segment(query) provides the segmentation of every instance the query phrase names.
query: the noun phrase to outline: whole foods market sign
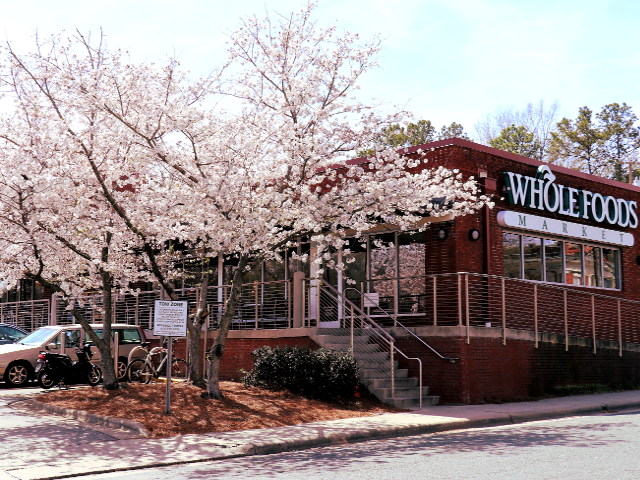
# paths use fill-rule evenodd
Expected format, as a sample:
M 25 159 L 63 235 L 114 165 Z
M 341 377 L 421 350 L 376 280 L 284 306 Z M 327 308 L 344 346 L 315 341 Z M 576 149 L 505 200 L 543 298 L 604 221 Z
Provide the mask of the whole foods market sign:
M 497 216 L 498 225 L 505 227 L 530 231 L 540 233 L 568 237 L 588 241 L 624 246 L 633 246 L 634 242 L 634 237 L 632 234 L 599 227 L 586 225 L 554 219 L 518 212 L 510 211 L 500 211 Z
M 511 172 L 504 172 L 507 185 L 508 198 L 511 204 L 566 215 L 577 218 L 587 219 L 597 223 L 603 223 L 616 226 L 634 228 L 638 227 L 637 202 L 600 194 L 585 190 L 581 190 L 555 183 L 556 177 L 547 164 L 539 167 L 535 177 L 525 176 Z

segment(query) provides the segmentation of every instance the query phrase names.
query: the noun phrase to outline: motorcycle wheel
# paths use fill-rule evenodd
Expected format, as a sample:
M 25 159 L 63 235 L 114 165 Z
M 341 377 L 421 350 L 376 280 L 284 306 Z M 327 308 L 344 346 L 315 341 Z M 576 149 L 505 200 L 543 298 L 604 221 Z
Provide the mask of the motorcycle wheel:
M 40 387 L 44 389 L 49 389 L 55 386 L 58 382 L 59 381 L 54 380 L 48 373 L 47 371 L 43 370 L 38 373 L 37 381 Z
M 148 384 L 153 377 L 153 373 L 149 365 L 142 359 L 135 359 L 129 364 L 128 369 L 127 378 L 130 383 L 141 383 Z
M 101 379 L 101 371 L 98 366 L 92 365 L 92 369 L 90 373 L 88 374 L 87 378 L 87 382 L 90 386 L 94 386 L 100 383 Z

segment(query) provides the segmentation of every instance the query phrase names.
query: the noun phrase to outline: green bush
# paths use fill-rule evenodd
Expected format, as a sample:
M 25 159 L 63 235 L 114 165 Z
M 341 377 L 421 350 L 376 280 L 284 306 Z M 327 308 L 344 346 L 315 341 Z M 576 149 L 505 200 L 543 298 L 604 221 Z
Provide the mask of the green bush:
M 244 371 L 243 383 L 248 386 L 256 386 L 273 389 L 285 389 L 309 398 L 324 399 L 335 397 L 351 397 L 359 383 L 359 366 L 351 353 L 342 353 L 327 349 L 312 350 L 308 347 L 300 346 L 272 347 L 264 346 L 253 351 L 254 367 L 250 372 Z

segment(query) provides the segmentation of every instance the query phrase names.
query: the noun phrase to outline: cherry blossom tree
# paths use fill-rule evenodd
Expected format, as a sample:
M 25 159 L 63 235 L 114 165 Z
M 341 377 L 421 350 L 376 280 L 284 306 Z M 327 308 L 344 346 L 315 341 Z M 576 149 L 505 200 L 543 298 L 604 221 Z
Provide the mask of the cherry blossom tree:
M 191 157 L 163 152 L 155 158 L 176 176 L 189 191 L 181 215 L 188 220 L 192 242 L 209 251 L 225 252 L 237 258 L 231 291 L 220 321 L 219 331 L 209 354 L 207 396 L 220 399 L 219 373 L 226 340 L 240 296 L 244 274 L 264 260 L 279 260 L 279 253 L 305 236 L 317 243 L 317 274 L 322 275 L 324 267 L 343 269 L 344 265 L 332 264 L 329 249 L 343 247 L 347 233 L 358 236 L 382 222 L 396 225 L 403 230 L 412 230 L 425 215 L 438 216 L 444 214 L 463 215 L 476 211 L 488 200 L 478 195 L 475 182 L 445 168 L 423 169 L 421 173 L 408 173 L 411 168 L 424 167 L 425 157 L 409 158 L 387 148 L 365 159 L 348 160 L 361 146 L 369 144 L 382 125 L 397 121 L 397 117 L 379 116 L 373 106 L 358 101 L 353 95 L 363 74 L 375 65 L 379 42 L 361 43 L 357 35 L 349 33 L 338 34 L 336 27 L 320 28 L 312 19 L 314 3 L 299 12 L 275 20 L 248 18 L 229 38 L 229 64 L 215 92 L 238 100 L 240 105 L 235 112 L 222 114 L 184 130 L 185 140 L 175 147 L 192 152 Z M 443 197 L 448 199 L 444 206 L 431 200 Z
M 280 261 L 280 253 L 305 236 L 315 243 L 318 276 L 327 268 L 343 269 L 345 265 L 332 263 L 330 249 L 343 247 L 347 235 L 359 236 L 382 222 L 410 231 L 426 216 L 463 215 L 476 211 L 489 200 L 478 194 L 476 182 L 446 168 L 429 168 L 425 151 L 409 157 L 388 149 L 377 151 L 366 159 L 350 160 L 358 149 L 370 144 L 382 127 L 399 121 L 399 115 L 378 115 L 376 105 L 363 103 L 354 96 L 362 75 L 375 66 L 379 40 L 363 44 L 355 33 L 338 33 L 336 27 L 321 28 L 312 20 L 313 2 L 298 13 L 274 19 L 248 18 L 228 37 L 229 62 L 213 77 L 190 82 L 174 60 L 163 66 L 133 64 L 120 52 L 111 52 L 80 37 L 24 58 L 7 49 L 3 80 L 16 104 L 15 114 L 2 120 L 0 223 L 5 231 L 0 246 L 0 274 L 12 285 L 24 274 L 43 280 L 71 302 L 82 293 L 96 290 L 105 293 L 105 320 L 112 317 L 106 308 L 108 291 L 126 291 L 132 279 L 156 279 L 174 300 L 172 254 L 161 249 L 170 240 L 185 243 L 204 264 L 200 287 L 205 294 L 209 283 L 208 259 L 220 253 L 235 257 L 232 286 L 219 323 L 219 332 L 209 353 L 207 397 L 220 399 L 219 376 L 225 345 L 246 273 L 265 260 Z M 188 324 L 192 348 L 200 348 L 199 333 L 208 314 L 204 295 Z M 219 98 L 228 99 L 229 111 L 213 108 Z M 11 170 L 17 161 L 21 169 Z M 197 370 L 191 376 L 199 381 Z

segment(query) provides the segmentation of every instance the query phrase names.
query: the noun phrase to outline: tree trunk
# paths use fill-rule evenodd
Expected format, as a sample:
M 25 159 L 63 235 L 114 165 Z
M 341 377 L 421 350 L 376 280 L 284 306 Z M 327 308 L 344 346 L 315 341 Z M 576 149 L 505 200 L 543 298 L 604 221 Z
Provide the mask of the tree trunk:
M 245 275 L 245 268 L 249 263 L 248 258 L 241 254 L 238 265 L 234 273 L 230 295 L 225 305 L 219 328 L 218 334 L 209 352 L 207 388 L 207 392 L 202 394 L 202 398 L 222 399 L 223 396 L 220 390 L 219 380 L 221 361 L 233 317 L 239 302 L 242 286 L 242 282 Z
M 113 313 L 112 310 L 112 280 L 107 272 L 102 274 L 104 293 L 103 299 L 105 310 L 102 338 L 98 337 L 83 313 L 74 306 L 70 311 L 76 320 L 83 328 L 85 333 L 98 349 L 101 355 L 100 366 L 102 374 L 104 387 L 107 389 L 119 389 L 119 385 L 116 374 L 111 349 L 111 326 Z M 54 293 L 59 293 L 65 296 L 65 293 L 60 286 L 45 279 L 40 275 L 34 275 L 30 277 L 37 280 L 44 286 L 48 288 Z
M 104 388 L 108 390 L 115 390 L 119 389 L 119 385 L 116 372 L 114 366 L 113 354 L 111 350 L 111 342 L 112 334 L 111 326 L 113 322 L 112 283 L 111 275 L 107 272 L 102 272 L 103 288 L 103 301 L 104 311 L 102 341 L 98 346 L 101 354 L 100 367 L 102 371 L 103 381 Z
M 196 314 L 187 321 L 187 327 L 189 338 L 189 357 L 190 361 L 189 368 L 189 377 L 192 384 L 202 388 L 206 388 L 206 384 L 203 377 L 202 360 L 202 347 L 201 342 L 202 328 L 209 315 L 207 303 L 207 294 L 210 276 L 208 261 L 207 260 L 205 267 L 200 288 L 200 296 Z

